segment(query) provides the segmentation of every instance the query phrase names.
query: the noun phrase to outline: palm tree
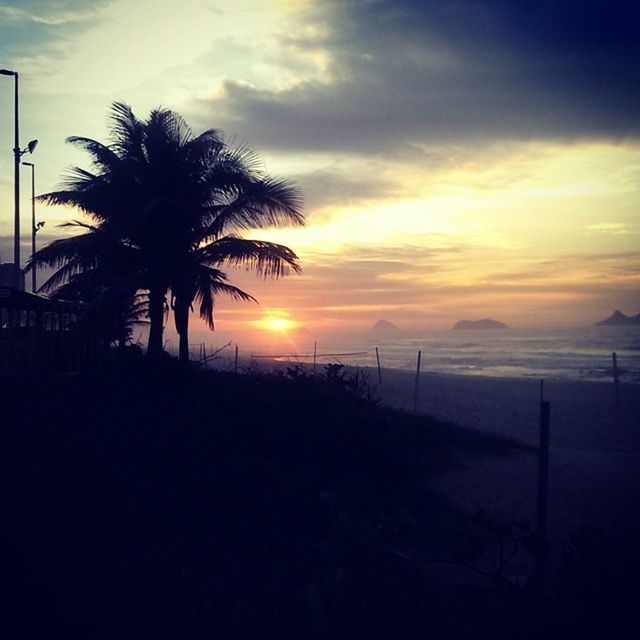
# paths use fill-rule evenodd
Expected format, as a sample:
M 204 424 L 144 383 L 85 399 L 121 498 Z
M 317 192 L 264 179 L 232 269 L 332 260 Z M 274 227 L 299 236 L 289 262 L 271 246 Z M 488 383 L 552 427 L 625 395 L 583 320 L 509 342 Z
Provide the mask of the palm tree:
M 97 331 L 102 338 L 105 345 L 116 344 L 121 350 L 130 342 L 135 326 L 149 324 L 142 319 L 148 316 L 148 294 L 138 291 L 136 274 L 135 270 L 126 271 L 126 256 L 121 255 L 123 262 L 109 273 L 105 267 L 89 269 L 71 276 L 62 284 L 54 288 L 50 281 L 47 286 L 49 291 L 53 291 L 52 299 L 76 302 L 81 310 L 80 325 Z M 57 251 L 56 243 L 52 243 L 46 250 Z
M 170 110 L 154 109 L 146 121 L 139 120 L 128 105 L 114 102 L 111 112 L 111 142 L 108 146 L 86 137 L 71 137 L 67 141 L 91 154 L 92 170 L 72 168 L 61 190 L 45 194 L 39 199 L 49 204 L 73 206 L 89 216 L 92 223 L 70 223 L 85 233 L 53 243 L 36 253 L 29 265 L 56 267 L 57 271 L 41 288 L 45 293 L 70 283 L 81 274 L 109 288 L 115 282 L 148 294 L 149 335 L 148 355 L 161 353 L 165 303 L 169 292 L 180 342 L 180 359 L 188 359 L 188 314 L 195 300 L 199 303 L 199 314 L 213 328 L 214 298 L 222 292 L 237 299 L 254 300 L 249 294 L 229 284 L 223 266 L 244 266 L 265 277 L 279 277 L 292 270 L 299 271 L 298 258 L 292 250 L 278 244 L 241 238 L 239 233 L 268 226 L 304 225 L 300 194 L 290 182 L 271 178 L 260 171 L 257 156 L 246 147 L 230 148 L 215 129 L 195 136 L 180 116 Z

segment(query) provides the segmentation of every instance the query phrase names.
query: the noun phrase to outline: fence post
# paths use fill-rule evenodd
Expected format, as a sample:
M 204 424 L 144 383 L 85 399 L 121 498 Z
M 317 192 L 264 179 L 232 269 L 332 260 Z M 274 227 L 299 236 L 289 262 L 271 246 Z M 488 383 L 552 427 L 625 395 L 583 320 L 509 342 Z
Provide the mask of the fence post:
M 378 376 L 380 384 L 382 382 L 381 369 L 380 363 L 379 350 L 377 346 L 375 348 L 377 363 Z
M 620 400 L 619 391 L 619 384 L 617 362 L 617 355 L 614 351 L 612 355 L 613 369 L 614 392 L 615 402 L 618 409 Z
M 417 412 L 418 408 L 418 401 L 419 381 L 421 362 L 421 350 L 419 350 L 417 357 L 417 365 L 415 381 L 414 392 L 414 412 L 418 413 Z
M 313 364 L 313 372 L 315 375 L 316 371 L 316 367 L 317 351 L 317 341 L 314 341 L 314 345 Z
M 237 373 L 238 369 L 238 346 L 236 343 L 235 348 L 235 354 L 234 369 L 234 373 L 238 374 Z
M 544 589 L 546 577 L 547 533 L 548 480 L 549 454 L 550 428 L 550 401 L 540 401 L 540 422 L 538 468 L 538 481 L 536 527 L 537 550 L 536 557 L 536 581 L 539 588 Z

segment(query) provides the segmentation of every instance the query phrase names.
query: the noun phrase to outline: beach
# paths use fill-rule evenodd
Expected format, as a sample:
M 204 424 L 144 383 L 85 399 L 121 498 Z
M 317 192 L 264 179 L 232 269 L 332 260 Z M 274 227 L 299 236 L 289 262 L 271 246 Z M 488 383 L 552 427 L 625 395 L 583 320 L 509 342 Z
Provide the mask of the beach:
M 617 402 L 613 383 L 553 379 L 544 382 L 544 398 L 551 404 L 548 527 L 550 541 L 560 543 L 584 527 L 590 527 L 612 536 L 640 531 L 640 384 L 619 384 Z M 503 456 L 456 454 L 458 466 L 439 475 L 433 482 L 434 487 L 464 513 L 474 513 L 481 509 L 492 511 L 512 522 L 524 519 L 535 523 L 541 385 L 537 379 L 427 373 L 420 373 L 418 389 L 418 412 L 475 430 L 510 437 L 525 446 L 519 451 Z M 358 377 L 363 392 L 384 405 L 412 412 L 414 406 L 415 372 L 382 368 L 380 383 L 377 369 L 366 367 L 344 367 L 345 375 Z M 284 370 L 297 366 L 307 373 L 312 373 L 312 365 L 248 359 L 240 362 L 240 370 L 248 368 Z M 317 375 L 324 375 L 324 365 L 317 365 Z
M 618 407 L 612 383 L 558 381 L 545 382 L 544 397 L 551 405 L 551 431 L 549 477 L 549 537 L 551 542 L 564 540 L 584 526 L 596 528 L 609 535 L 620 535 L 640 530 L 640 385 L 620 385 Z M 420 375 L 418 394 L 418 412 L 485 432 L 508 436 L 530 447 L 507 457 L 458 455 L 460 467 L 444 473 L 434 481 L 438 490 L 462 510 L 470 512 L 480 509 L 496 511 L 514 521 L 522 519 L 535 520 L 539 420 L 540 384 L 537 380 L 427 374 Z M 390 370 L 382 370 L 383 383 L 378 382 L 376 370 L 366 370 L 365 374 L 382 403 L 402 409 L 412 410 L 415 374 Z

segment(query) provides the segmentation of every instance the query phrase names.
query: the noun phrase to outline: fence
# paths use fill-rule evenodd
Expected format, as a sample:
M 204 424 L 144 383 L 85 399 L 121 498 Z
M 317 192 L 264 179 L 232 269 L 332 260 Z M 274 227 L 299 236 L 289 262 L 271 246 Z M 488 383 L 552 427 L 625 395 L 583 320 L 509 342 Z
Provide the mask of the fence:
M 14 289 L 2 288 L 0 292 L 0 379 L 14 378 L 42 374 L 68 373 L 77 371 L 88 364 L 96 362 L 103 356 L 103 343 L 98 333 L 79 327 L 77 310 L 73 304 L 52 301 Z

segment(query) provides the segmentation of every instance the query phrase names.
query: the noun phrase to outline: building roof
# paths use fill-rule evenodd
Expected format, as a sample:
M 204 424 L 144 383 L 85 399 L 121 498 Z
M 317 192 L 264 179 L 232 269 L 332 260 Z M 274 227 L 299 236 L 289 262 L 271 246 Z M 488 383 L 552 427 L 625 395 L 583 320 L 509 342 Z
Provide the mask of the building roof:
M 54 311 L 73 310 L 77 311 L 80 305 L 75 302 L 52 300 L 45 297 L 19 290 L 12 287 L 0 286 L 0 306 L 4 306 L 14 308 L 19 308 L 27 310 L 47 310 Z

